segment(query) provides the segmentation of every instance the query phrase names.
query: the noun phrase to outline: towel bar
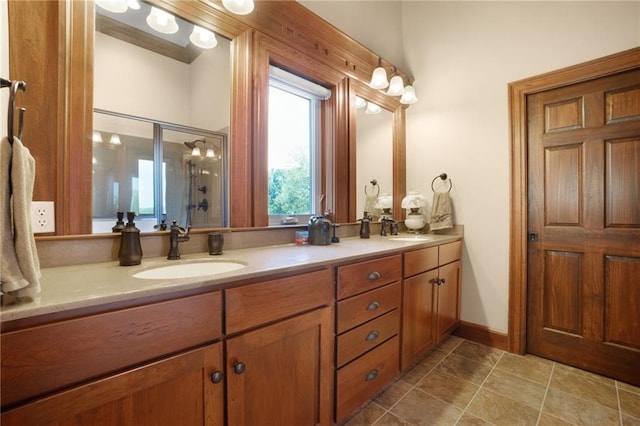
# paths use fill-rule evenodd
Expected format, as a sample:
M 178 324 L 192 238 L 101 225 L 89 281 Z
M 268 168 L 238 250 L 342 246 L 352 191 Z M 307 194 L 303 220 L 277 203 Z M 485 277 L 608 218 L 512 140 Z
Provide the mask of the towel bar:
M 431 188 L 433 192 L 436 192 L 434 188 L 434 184 L 437 179 L 439 178 L 444 181 L 447 180 L 448 176 L 446 173 L 441 173 L 441 174 L 437 176 L 432 180 L 431 184 Z M 452 181 L 449 177 L 449 188 L 447 192 L 450 192 L 452 188 Z

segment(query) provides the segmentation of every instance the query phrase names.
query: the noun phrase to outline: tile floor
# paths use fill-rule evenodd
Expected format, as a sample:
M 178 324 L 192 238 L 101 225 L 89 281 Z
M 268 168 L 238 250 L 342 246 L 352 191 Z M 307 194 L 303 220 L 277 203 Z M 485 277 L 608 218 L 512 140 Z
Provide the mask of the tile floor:
M 345 426 L 420 425 L 584 425 L 605 426 L 609 425 L 640 426 L 640 388 L 531 355 L 519 356 L 462 339 L 454 336 L 449 339 L 349 420 Z

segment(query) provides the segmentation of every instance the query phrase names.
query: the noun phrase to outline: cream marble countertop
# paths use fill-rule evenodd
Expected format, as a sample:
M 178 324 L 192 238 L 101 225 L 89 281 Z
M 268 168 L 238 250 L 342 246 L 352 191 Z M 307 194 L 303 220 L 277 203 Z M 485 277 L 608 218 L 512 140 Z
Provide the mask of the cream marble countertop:
M 461 239 L 461 235 L 440 235 L 426 234 L 431 240 L 402 241 L 394 240 L 390 237 L 373 236 L 369 239 L 343 238 L 339 243 L 326 246 L 297 245 L 291 244 L 225 251 L 221 256 L 211 256 L 206 253 L 183 255 L 182 259 L 170 261 L 161 257 L 143 259 L 141 265 L 126 267 L 119 266 L 118 261 L 110 262 L 47 268 L 42 269 L 41 294 L 34 300 L 0 308 L 0 321 L 3 322 L 99 305 L 199 288 L 214 290 L 221 285 L 259 277 L 267 278 L 271 275 L 361 259 L 371 256 L 397 253 L 412 248 L 433 246 Z M 230 272 L 189 278 L 169 279 L 142 279 L 132 277 L 138 272 L 147 269 L 199 260 L 234 261 L 246 264 L 246 267 Z

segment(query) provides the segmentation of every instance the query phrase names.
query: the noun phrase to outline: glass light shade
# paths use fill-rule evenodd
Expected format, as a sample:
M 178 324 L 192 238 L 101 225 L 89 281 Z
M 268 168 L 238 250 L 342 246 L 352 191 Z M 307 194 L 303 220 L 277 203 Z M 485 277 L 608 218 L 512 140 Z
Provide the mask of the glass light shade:
M 413 208 L 418 209 L 425 206 L 426 201 L 424 197 L 416 192 L 411 191 L 404 197 L 401 203 L 401 208 L 409 209 Z
M 415 90 L 412 85 L 408 85 L 404 87 L 404 90 L 401 99 L 400 98 L 400 103 L 405 104 L 415 104 L 418 100 L 415 93 Z
M 226 9 L 235 14 L 240 15 L 244 15 L 248 14 L 252 12 L 254 8 L 254 4 L 253 0 L 222 0 L 223 5 Z
M 189 38 L 192 43 L 196 46 L 205 49 L 209 49 L 213 48 L 217 46 L 217 40 L 215 34 L 212 32 L 196 25 L 195 24 L 193 30 Z
M 96 0 L 95 4 L 103 9 L 113 13 L 123 13 L 127 11 L 128 7 L 127 0 Z
M 215 154 L 213 148 L 207 148 L 206 151 L 205 157 L 210 158 L 214 158 L 215 156 Z
M 379 196 L 378 196 L 374 204 L 374 208 L 379 209 L 391 209 L 393 205 L 393 199 L 391 195 L 387 194 L 383 194 Z
M 141 7 L 140 2 L 139 4 L 138 0 L 127 0 L 127 4 L 129 8 L 136 10 L 139 10 Z
M 93 131 L 92 136 L 92 141 L 95 143 L 103 143 L 103 139 L 101 133 L 98 131 Z
M 375 68 L 372 74 L 372 77 L 369 86 L 374 89 L 383 89 L 389 86 L 389 84 L 386 71 L 384 67 L 378 66 L 380 67 Z
M 109 143 L 115 145 L 121 145 L 121 141 L 119 135 L 117 134 L 112 134 L 110 138 L 110 139 Z
M 191 156 L 201 156 L 201 152 L 199 147 L 198 146 L 194 146 L 193 150 L 192 148 Z
M 178 32 L 178 25 L 176 21 L 174 16 L 169 13 L 157 8 L 152 7 L 150 13 L 146 19 L 147 24 L 152 28 L 157 31 L 164 34 L 172 34 Z
M 393 96 L 399 96 L 403 94 L 404 90 L 404 83 L 402 77 L 398 75 L 394 75 L 391 79 L 387 93 L 388 95 Z
M 365 112 L 367 114 L 377 114 L 381 112 L 382 110 L 383 109 L 379 106 L 371 102 L 368 102 L 367 105 Z
M 362 98 L 358 96 L 356 96 L 355 105 L 357 109 L 360 109 L 366 107 L 367 103 L 367 101 Z

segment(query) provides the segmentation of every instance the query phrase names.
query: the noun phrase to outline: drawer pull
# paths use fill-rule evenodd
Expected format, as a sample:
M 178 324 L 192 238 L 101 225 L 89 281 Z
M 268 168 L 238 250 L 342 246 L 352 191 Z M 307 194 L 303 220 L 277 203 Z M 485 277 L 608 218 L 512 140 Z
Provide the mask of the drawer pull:
M 223 380 L 224 376 L 224 374 L 220 371 L 215 371 L 215 372 L 211 374 L 210 378 L 212 383 L 216 384 L 221 382 Z
M 241 374 L 245 371 L 246 367 L 244 363 L 240 362 L 237 362 L 233 364 L 233 369 L 236 374 Z
M 369 273 L 367 277 L 368 280 L 370 281 L 374 281 L 380 278 L 381 276 L 380 272 L 374 271 L 370 273 Z
M 440 285 L 445 284 L 446 280 L 443 278 L 442 277 L 439 281 L 438 285 Z
M 377 369 L 373 369 L 375 370 L 372 370 L 366 375 L 365 380 L 368 382 L 376 379 L 379 373 Z
M 380 306 L 379 302 L 375 301 L 373 302 L 371 302 L 367 307 L 367 311 L 373 311 L 377 310 Z
M 372 331 L 367 335 L 365 340 L 368 342 L 370 342 L 376 340 L 379 336 L 379 331 L 375 330 L 373 331 Z

